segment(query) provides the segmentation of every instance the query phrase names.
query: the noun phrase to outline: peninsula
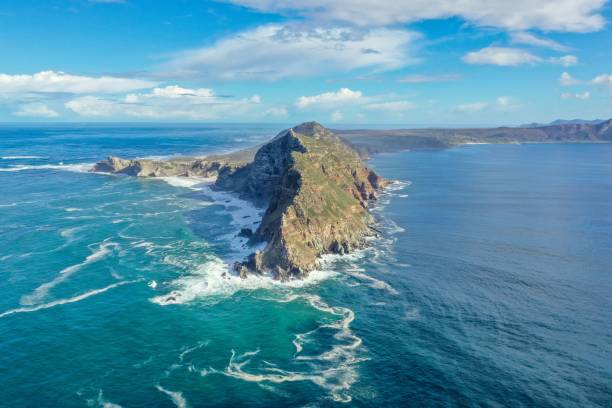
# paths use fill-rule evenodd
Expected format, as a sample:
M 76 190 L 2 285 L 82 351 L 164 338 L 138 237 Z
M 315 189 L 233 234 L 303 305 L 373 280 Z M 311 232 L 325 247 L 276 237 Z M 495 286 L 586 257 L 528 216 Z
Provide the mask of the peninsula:
M 246 229 L 240 232 L 253 243 L 266 242 L 265 249 L 253 253 L 244 260 L 235 264 L 233 269 L 243 277 L 253 274 L 271 273 L 276 279 L 285 280 L 305 277 L 317 264 L 318 256 L 329 253 L 343 254 L 364 246 L 367 237 L 374 234 L 372 227 L 373 219 L 368 210 L 368 202 L 375 199 L 378 191 L 388 183 L 364 165 L 358 152 L 334 133 L 315 122 L 308 122 L 281 132 L 269 142 L 256 149 L 249 149 L 226 155 L 219 155 L 200 158 L 180 158 L 163 161 L 142 159 L 132 160 L 110 157 L 94 166 L 94 171 L 117 173 L 145 177 L 184 176 L 215 178 L 215 188 L 233 192 L 248 200 L 267 208 L 256 232 Z

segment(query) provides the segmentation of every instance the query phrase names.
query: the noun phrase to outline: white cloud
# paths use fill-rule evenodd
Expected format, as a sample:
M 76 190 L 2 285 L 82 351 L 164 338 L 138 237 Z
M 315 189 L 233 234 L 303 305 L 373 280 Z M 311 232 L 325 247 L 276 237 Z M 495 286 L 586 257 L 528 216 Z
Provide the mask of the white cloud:
M 173 85 L 160 88 L 155 88 L 149 92 L 128 94 L 120 99 L 105 99 L 99 96 L 84 96 L 73 99 L 65 104 L 66 108 L 83 117 L 106 118 L 117 117 L 147 119 L 177 119 L 200 120 L 239 118 L 244 115 L 255 115 L 254 107 L 260 105 L 262 99 L 257 95 L 238 100 L 224 98 L 217 96 L 210 88 L 203 88 L 191 89 Z
M 510 98 L 505 96 L 502 96 L 497 98 L 494 102 L 477 102 L 458 105 L 455 109 L 456 112 L 468 113 L 483 112 L 481 111 L 492 110 L 502 112 L 510 111 L 515 109 L 519 106 Z
M 591 94 L 587 91 L 586 91 L 582 93 L 565 93 L 561 94 L 561 98 L 565 100 L 572 99 L 585 100 L 590 99 Z
M 572 55 L 565 55 L 567 56 L 549 58 L 549 62 L 554 64 L 558 64 L 563 66 L 566 67 L 574 66 L 578 64 L 578 59 L 576 56 Z
M 365 105 L 365 108 L 369 110 L 382 111 L 399 113 L 408 110 L 413 109 L 417 106 L 411 102 L 403 100 L 398 101 L 391 101 L 387 102 L 373 103 Z
M 276 80 L 291 77 L 307 76 L 338 71 L 344 72 L 362 68 L 381 70 L 395 69 L 415 62 L 409 51 L 411 45 L 421 35 L 406 30 L 395 29 L 358 30 L 350 28 L 319 28 L 309 29 L 293 25 L 269 24 L 224 38 L 210 46 L 185 51 L 174 54 L 169 62 L 162 67 L 164 75 L 229 79 L 253 79 Z
M 486 64 L 502 66 L 516 66 L 524 64 L 533 64 L 541 61 L 541 58 L 521 49 L 505 47 L 490 46 L 476 51 L 470 52 L 463 56 L 463 61 L 469 64 Z
M 567 72 L 563 72 L 560 77 L 559 79 L 559 83 L 563 86 L 569 86 L 576 85 L 581 83 L 581 81 L 576 79 L 572 77 L 572 75 Z
M 32 75 L 26 74 L 8 75 L 10 74 L 0 74 L 0 92 L 5 93 L 51 92 L 72 93 L 76 94 L 93 93 L 116 93 L 148 88 L 156 85 L 156 83 L 146 80 L 114 77 L 108 76 L 92 77 L 73 75 L 58 71 L 42 71 Z
M 477 102 L 473 103 L 470 103 L 458 105 L 455 110 L 459 112 L 468 112 L 470 113 L 475 112 L 479 112 L 489 108 L 490 104 L 491 103 L 485 102 Z
M 506 0 L 399 0 L 383 2 L 376 0 L 225 0 L 232 3 L 267 12 L 291 13 L 296 12 L 316 19 L 338 21 L 364 26 L 379 26 L 433 19 L 442 19 L 452 17 L 459 17 L 479 26 L 494 27 L 516 31 L 536 28 L 547 31 L 576 32 L 588 32 L 602 29 L 606 23 L 601 13 L 607 0 L 514 0 L 510 2 Z
M 570 49 L 568 47 L 553 40 L 544 38 L 538 37 L 531 33 L 527 32 L 513 32 L 510 37 L 512 42 L 518 44 L 522 44 L 534 46 L 551 49 L 557 51 L 567 51 Z
M 287 107 L 283 106 L 274 106 L 265 110 L 264 115 L 269 116 L 277 118 L 286 118 L 290 115 L 289 114 Z
M 341 111 L 337 110 L 333 112 L 332 113 L 330 116 L 331 121 L 336 122 L 338 122 L 344 119 L 344 115 Z
M 578 64 L 578 58 L 574 55 L 567 55 L 559 57 L 551 57 L 546 60 L 525 50 L 519 48 L 492 46 L 488 46 L 477 51 L 469 52 L 462 57 L 463 61 L 469 64 L 509 66 L 517 66 L 527 64 L 533 64 L 545 62 L 562 65 L 566 67 L 573 66 Z
M 596 77 L 592 80 L 592 83 L 598 85 L 602 85 L 612 87 L 612 75 L 610 74 L 603 74 Z
M 20 105 L 19 110 L 13 113 L 14 115 L 21 116 L 35 117 L 50 118 L 54 118 L 60 116 L 57 112 L 51 109 L 43 103 L 30 103 L 26 104 Z
M 402 78 L 398 80 L 398 82 L 407 83 L 419 83 L 442 82 L 458 80 L 462 78 L 462 76 L 458 74 L 441 74 L 435 75 L 417 74 L 415 75 L 409 75 Z
M 300 109 L 304 109 L 310 107 L 330 106 L 358 101 L 363 96 L 361 91 L 354 91 L 348 88 L 342 88 L 335 92 L 328 92 L 312 96 L 300 96 L 296 102 L 296 106 Z

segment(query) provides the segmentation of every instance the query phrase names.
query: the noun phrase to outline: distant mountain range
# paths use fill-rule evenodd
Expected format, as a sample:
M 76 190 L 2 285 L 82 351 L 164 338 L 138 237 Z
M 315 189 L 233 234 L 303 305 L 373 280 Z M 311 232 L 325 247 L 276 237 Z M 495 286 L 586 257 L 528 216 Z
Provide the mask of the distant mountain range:
M 481 144 L 552 143 L 595 143 L 612 142 L 612 118 L 604 121 L 558 120 L 546 125 L 537 125 L 526 127 L 473 128 L 463 129 L 438 128 L 428 129 L 408 129 L 374 130 L 368 129 L 340 130 L 334 131 L 349 143 L 366 158 L 374 154 L 404 150 L 446 148 L 468 144 Z
M 548 126 L 562 125 L 573 124 L 586 124 L 597 125 L 606 121 L 601 119 L 592 120 L 574 119 L 570 120 L 558 119 L 546 124 L 539 123 L 524 124 L 519 127 L 530 128 Z

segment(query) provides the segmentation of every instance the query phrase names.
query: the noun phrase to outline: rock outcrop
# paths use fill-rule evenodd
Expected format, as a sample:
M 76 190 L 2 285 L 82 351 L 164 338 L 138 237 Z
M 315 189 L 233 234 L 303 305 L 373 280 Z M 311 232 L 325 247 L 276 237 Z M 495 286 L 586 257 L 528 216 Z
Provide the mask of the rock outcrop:
M 93 171 L 99 172 L 116 173 L 142 177 L 168 177 L 177 176 L 188 177 L 217 178 L 220 172 L 225 172 L 229 174 L 244 166 L 253 160 L 254 152 L 253 148 L 225 155 L 215 155 L 202 158 L 175 158 L 167 160 L 137 159 L 131 160 L 110 156 L 105 160 L 101 161 L 94 166 Z
M 343 254 L 364 246 L 366 237 L 372 233 L 371 226 L 372 218 L 368 211 L 368 201 L 376 198 L 376 192 L 387 183 L 374 172 L 365 167 L 357 153 L 334 134 L 317 123 L 309 122 L 282 132 L 258 151 L 252 163 L 233 173 L 221 172 L 216 184 L 222 188 L 229 189 L 256 201 L 269 203 L 261 224 L 252 239 L 266 241 L 267 245 L 264 250 L 251 255 L 247 261 L 235 265 L 240 274 L 271 272 L 278 278 L 284 280 L 304 276 L 317 265 L 317 259 L 321 254 L 332 253 Z
M 266 241 L 265 248 L 252 254 L 245 260 L 233 266 L 242 278 L 252 274 L 271 273 L 276 279 L 285 280 L 304 277 L 317 266 L 317 260 L 322 254 L 333 253 L 344 254 L 364 246 L 367 237 L 373 233 L 371 226 L 373 220 L 368 210 L 368 203 L 387 182 L 365 166 L 357 152 L 336 135 L 316 122 L 309 122 L 284 131 L 252 154 L 252 149 L 239 154 L 193 159 L 175 159 L 166 161 L 144 160 L 127 160 L 111 157 L 97 164 L 93 170 L 148 177 L 183 176 L 216 177 L 216 188 L 230 191 L 267 208 L 257 231 L 240 231 L 254 243 Z

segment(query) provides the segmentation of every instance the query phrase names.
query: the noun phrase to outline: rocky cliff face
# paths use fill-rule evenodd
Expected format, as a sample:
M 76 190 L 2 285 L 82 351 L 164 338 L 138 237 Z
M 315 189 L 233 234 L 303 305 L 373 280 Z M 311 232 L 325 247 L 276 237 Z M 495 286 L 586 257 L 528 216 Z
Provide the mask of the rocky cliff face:
M 358 153 L 333 133 L 316 122 L 308 122 L 282 132 L 268 143 L 260 147 L 254 155 L 248 153 L 195 159 L 175 159 L 166 161 L 144 160 L 127 160 L 111 157 L 97 164 L 93 171 L 109 172 L 148 177 L 183 176 L 216 177 L 215 188 L 231 191 L 268 208 L 257 231 L 241 231 L 254 242 L 267 242 L 264 249 L 250 255 L 248 259 L 235 265 L 235 269 L 244 277 L 253 274 L 271 273 L 275 278 L 283 280 L 305 277 L 317 264 L 317 257 L 327 253 L 346 253 L 365 245 L 365 238 L 372 233 L 371 224 L 373 220 L 367 209 L 369 200 L 375 199 L 377 191 L 387 183 L 375 173 L 365 167 Z
M 229 188 L 247 197 L 260 201 L 268 201 L 269 205 L 258 230 L 254 232 L 254 238 L 266 241 L 267 245 L 263 251 L 252 254 L 246 262 L 238 263 L 235 267 L 242 274 L 270 272 L 280 280 L 303 277 L 316 266 L 317 258 L 326 253 L 346 253 L 363 246 L 366 238 L 372 231 L 370 227 L 372 219 L 367 209 L 369 200 L 375 199 L 376 193 L 386 182 L 364 166 L 358 154 L 334 134 L 317 123 L 311 121 L 283 132 L 258 151 L 253 162 L 235 173 L 221 173 L 217 183 L 220 187 Z
M 249 151 L 244 150 L 233 154 L 212 156 L 204 158 L 181 158 L 166 160 L 135 159 L 131 160 L 111 156 L 95 165 L 92 171 L 123 174 L 141 177 L 168 177 L 175 176 L 190 177 L 217 178 L 220 172 L 228 174 L 232 173 L 243 167 L 253 159 L 253 154 Z

